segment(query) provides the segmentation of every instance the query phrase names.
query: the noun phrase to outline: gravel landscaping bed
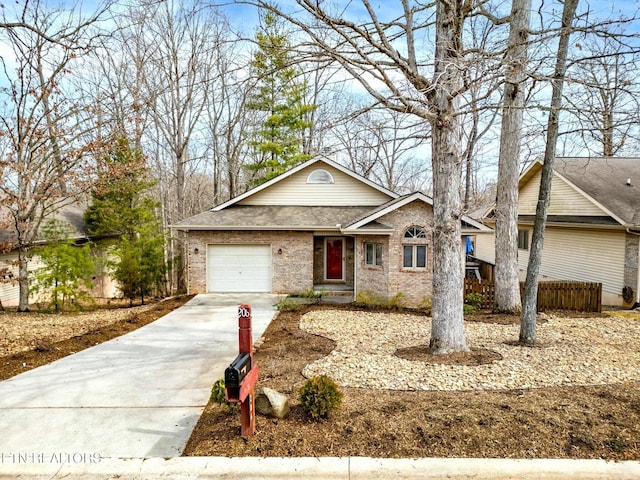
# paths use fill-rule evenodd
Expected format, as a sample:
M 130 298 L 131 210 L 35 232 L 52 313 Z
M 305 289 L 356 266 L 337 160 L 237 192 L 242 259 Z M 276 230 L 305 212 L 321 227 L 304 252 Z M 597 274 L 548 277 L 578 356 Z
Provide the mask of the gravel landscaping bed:
M 538 347 L 525 347 L 512 344 L 518 339 L 519 326 L 476 322 L 466 322 L 467 341 L 471 348 L 488 350 L 497 354 L 497 360 L 481 365 L 459 365 L 439 364 L 435 356 L 428 362 L 407 360 L 396 355 L 396 350 L 428 343 L 430 335 L 430 318 L 416 315 L 336 310 L 320 310 L 307 313 L 301 319 L 300 328 L 310 333 L 327 337 L 336 342 L 336 348 L 328 355 L 307 365 L 303 372 L 305 376 L 327 374 L 343 387 L 415 391 L 494 390 L 522 389 L 563 386 L 607 385 L 640 380 L 640 321 L 621 317 L 573 318 L 546 316 L 546 322 L 538 324 Z

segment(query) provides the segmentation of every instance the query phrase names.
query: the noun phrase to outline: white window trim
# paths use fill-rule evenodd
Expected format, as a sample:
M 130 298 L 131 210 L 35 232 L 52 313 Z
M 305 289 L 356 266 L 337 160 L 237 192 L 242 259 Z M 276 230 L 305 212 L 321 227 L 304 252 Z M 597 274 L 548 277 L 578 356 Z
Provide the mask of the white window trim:
M 530 248 L 530 230 L 528 229 L 519 229 L 518 232 L 518 237 L 517 241 L 518 245 L 518 249 L 521 250 L 528 251 Z M 521 234 L 523 235 L 526 246 L 522 248 L 520 240 Z
M 429 265 L 428 256 L 428 244 L 411 244 L 403 243 L 402 247 L 402 268 L 405 270 L 414 270 L 423 271 L 428 269 L 428 263 Z M 417 247 L 425 247 L 425 267 L 417 266 Z M 404 266 L 404 250 L 406 246 L 412 248 L 412 266 Z
M 382 268 L 382 243 L 378 242 L 364 242 L 364 255 L 365 265 L 368 267 L 378 268 Z M 373 247 L 373 263 L 367 263 L 367 246 L 370 245 Z M 378 245 L 380 249 L 380 255 L 377 254 Z
M 320 168 L 321 169 L 316 169 L 311 172 L 308 176 L 306 182 L 308 184 L 334 184 L 334 178 L 332 174 L 328 170 Z M 315 176 L 321 178 L 311 178 Z

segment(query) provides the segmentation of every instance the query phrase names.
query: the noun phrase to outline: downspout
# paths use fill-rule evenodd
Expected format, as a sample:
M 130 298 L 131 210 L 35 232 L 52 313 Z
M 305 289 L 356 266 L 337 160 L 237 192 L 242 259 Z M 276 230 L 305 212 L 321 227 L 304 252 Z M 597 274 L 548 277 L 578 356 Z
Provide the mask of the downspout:
M 358 248 L 356 237 L 352 236 L 354 244 L 354 259 L 353 264 L 354 262 L 354 267 L 353 278 L 354 276 L 353 284 L 354 282 L 353 289 L 353 297 L 352 301 L 355 302 L 357 298 L 357 278 L 358 264 L 359 262 L 357 254 Z M 639 279 L 640 281 L 640 276 Z
M 638 248 L 637 271 L 637 279 L 635 292 L 636 296 L 635 302 L 636 304 L 640 303 L 640 240 L 639 238 Z M 640 237 L 640 232 L 630 230 L 630 227 L 625 227 L 626 232 L 631 235 L 634 235 Z

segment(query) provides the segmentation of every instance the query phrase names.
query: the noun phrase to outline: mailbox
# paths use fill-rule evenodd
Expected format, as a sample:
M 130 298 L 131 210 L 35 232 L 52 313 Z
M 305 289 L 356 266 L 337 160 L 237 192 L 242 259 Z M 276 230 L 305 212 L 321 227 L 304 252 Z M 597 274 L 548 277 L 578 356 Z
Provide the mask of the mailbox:
M 238 319 L 239 329 L 238 333 L 239 353 L 235 360 L 225 370 L 226 401 L 241 403 L 241 436 L 247 437 L 255 434 L 256 429 L 255 422 L 255 407 L 254 390 L 259 374 L 258 365 L 253 363 L 253 354 L 251 307 L 247 304 L 238 306 Z
M 248 353 L 241 353 L 236 358 L 225 370 L 225 386 L 228 388 L 238 388 L 251 369 L 251 355 Z

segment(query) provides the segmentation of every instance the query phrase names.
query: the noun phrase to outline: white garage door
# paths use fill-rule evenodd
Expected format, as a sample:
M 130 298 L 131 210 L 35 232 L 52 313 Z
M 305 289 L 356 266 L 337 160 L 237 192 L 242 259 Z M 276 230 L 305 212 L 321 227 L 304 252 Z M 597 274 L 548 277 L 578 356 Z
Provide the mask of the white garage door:
M 210 245 L 208 249 L 207 266 L 207 291 L 212 292 L 271 292 L 271 245 Z

